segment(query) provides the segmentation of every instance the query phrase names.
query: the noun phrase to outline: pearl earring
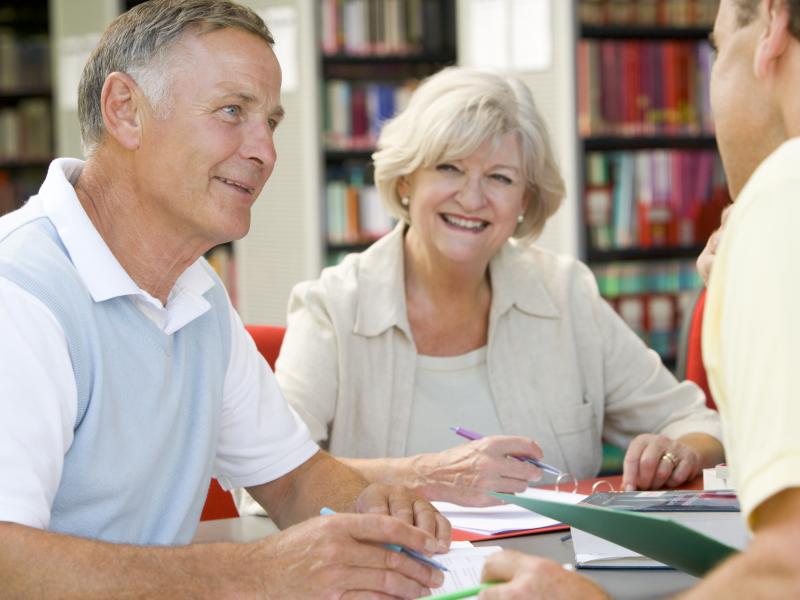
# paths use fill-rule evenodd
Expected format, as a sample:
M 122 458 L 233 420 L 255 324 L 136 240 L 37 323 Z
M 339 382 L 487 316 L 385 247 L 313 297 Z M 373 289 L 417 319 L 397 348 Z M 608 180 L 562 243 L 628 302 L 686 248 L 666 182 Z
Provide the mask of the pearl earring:
M 404 207 L 408 207 L 409 205 L 409 199 L 407 196 L 403 196 L 400 200 L 402 206 Z
M 524 221 L 525 216 L 524 213 L 520 213 L 517 218 L 517 223 L 520 224 Z

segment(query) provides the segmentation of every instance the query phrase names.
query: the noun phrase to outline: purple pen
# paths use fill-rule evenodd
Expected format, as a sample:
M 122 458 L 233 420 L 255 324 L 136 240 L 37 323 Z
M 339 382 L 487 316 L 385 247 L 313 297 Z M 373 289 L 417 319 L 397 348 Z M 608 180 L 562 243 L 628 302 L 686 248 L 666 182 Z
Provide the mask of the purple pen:
M 551 465 L 542 462 L 534 458 L 519 456 L 514 456 L 519 460 L 525 461 L 536 466 L 544 471 L 557 476 L 563 473 L 557 468 Z M 472 441 L 484 438 L 484 435 L 459 427 L 455 427 L 451 426 L 450 428 L 453 432 L 462 437 Z

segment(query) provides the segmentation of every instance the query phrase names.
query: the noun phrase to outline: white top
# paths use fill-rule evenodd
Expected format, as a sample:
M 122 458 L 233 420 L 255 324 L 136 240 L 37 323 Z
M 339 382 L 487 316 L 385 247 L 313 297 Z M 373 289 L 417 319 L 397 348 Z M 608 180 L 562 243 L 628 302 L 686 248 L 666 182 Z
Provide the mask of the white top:
M 0 519 L 42 528 L 49 522 L 50 508 L 58 488 L 65 454 L 72 443 L 77 407 L 77 391 L 65 335 L 57 320 L 41 301 L 5 278 L 0 277 L 0 458 Z M 255 485 L 278 478 L 302 464 L 318 450 L 298 416 L 287 405 L 268 366 L 259 353 L 235 310 L 230 306 L 231 353 L 224 384 L 223 414 L 214 473 L 224 488 Z M 61 197 L 43 197 L 43 209 L 55 227 L 78 272 L 95 301 L 131 294 L 137 307 L 169 336 L 211 308 L 202 294 L 215 284 L 197 261 L 179 277 L 165 305 L 135 284 L 113 255 L 77 201 L 72 186 L 83 169 L 83 161 L 59 158 L 51 166 L 47 177 L 63 180 Z M 4 228 L 0 219 L 0 236 Z
M 411 409 L 406 450 L 409 455 L 438 452 L 466 442 L 454 434 L 448 427 L 458 426 L 487 435 L 501 434 L 502 430 L 495 409 L 489 385 L 486 359 L 488 347 L 484 346 L 468 353 L 456 356 L 440 357 L 421 355 L 417 357 L 414 394 Z
M 785 143 L 760 165 L 740 193 L 729 216 L 711 275 L 703 325 L 703 353 L 712 392 L 723 418 L 727 461 L 739 495 L 743 513 L 751 523 L 752 511 L 765 500 L 785 489 L 800 486 L 800 402 L 798 398 L 798 342 L 800 338 L 800 234 L 800 137 Z

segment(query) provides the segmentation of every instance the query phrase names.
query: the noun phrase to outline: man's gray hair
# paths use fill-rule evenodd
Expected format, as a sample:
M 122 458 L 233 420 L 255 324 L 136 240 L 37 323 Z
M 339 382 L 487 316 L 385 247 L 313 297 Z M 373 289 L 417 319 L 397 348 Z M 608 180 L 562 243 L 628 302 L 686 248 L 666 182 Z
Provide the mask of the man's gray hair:
M 735 0 L 735 6 L 737 14 L 737 19 L 739 27 L 743 27 L 749 24 L 757 16 L 760 0 Z M 788 8 L 790 17 L 789 30 L 794 37 L 800 40 L 800 0 L 784 0 Z
M 107 76 L 114 72 L 125 72 L 135 80 L 156 110 L 165 113 L 170 84 L 169 49 L 188 32 L 199 35 L 226 28 L 233 28 L 256 34 L 272 47 L 275 41 L 262 19 L 251 9 L 226 0 L 148 0 L 119 16 L 108 26 L 84 67 L 78 90 L 78 114 L 84 151 L 88 155 L 92 154 L 102 140 L 105 131 L 101 109 L 101 92 Z

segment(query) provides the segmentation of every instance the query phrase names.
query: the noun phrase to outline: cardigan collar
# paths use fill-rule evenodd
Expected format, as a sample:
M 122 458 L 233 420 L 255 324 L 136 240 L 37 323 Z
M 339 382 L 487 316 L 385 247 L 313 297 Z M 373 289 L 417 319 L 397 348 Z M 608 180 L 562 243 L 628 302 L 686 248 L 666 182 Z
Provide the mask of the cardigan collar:
M 400 222 L 392 231 L 374 244 L 360 256 L 358 270 L 358 299 L 354 329 L 355 334 L 369 337 L 379 335 L 392 326 L 396 326 L 412 339 L 406 304 L 404 270 L 404 247 L 403 242 L 406 223 Z M 495 316 L 505 313 L 513 307 L 529 315 L 547 318 L 559 318 L 559 312 L 555 303 L 536 271 L 535 264 L 527 254 L 525 246 L 517 242 L 507 242 L 492 259 L 489 266 L 492 285 L 492 298 L 491 311 Z

